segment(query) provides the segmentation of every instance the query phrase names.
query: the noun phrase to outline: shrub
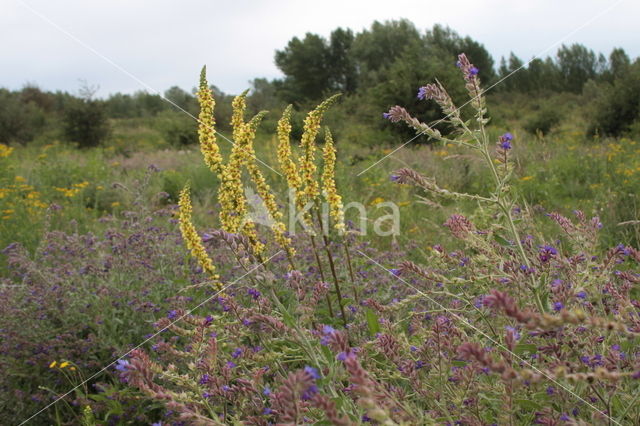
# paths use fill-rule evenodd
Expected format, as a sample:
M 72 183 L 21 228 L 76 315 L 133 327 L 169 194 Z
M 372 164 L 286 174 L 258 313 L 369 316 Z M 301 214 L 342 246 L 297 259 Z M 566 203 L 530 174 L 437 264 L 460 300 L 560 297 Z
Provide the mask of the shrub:
M 77 144 L 81 148 L 93 147 L 102 144 L 110 133 L 110 129 L 103 102 L 97 100 L 85 99 L 74 99 L 70 100 L 64 111 L 63 123 L 64 129 L 64 135 L 67 140 Z

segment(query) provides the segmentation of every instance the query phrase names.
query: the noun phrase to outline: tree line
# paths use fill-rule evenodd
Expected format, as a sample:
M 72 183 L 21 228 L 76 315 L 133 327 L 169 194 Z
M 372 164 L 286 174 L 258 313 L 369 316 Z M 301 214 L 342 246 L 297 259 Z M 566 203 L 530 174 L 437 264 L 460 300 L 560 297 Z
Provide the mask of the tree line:
M 417 88 L 438 78 L 449 89 L 454 100 L 462 100 L 465 94 L 454 64 L 459 53 L 464 51 L 478 69 L 485 88 L 496 83 L 492 91 L 541 97 L 556 93 L 570 93 L 588 96 L 591 107 L 589 132 L 616 136 L 640 129 L 640 62 L 636 58 L 633 62 L 622 48 L 614 48 L 607 57 L 580 44 L 562 45 L 553 56 L 533 59 L 527 63 L 513 53 L 496 64 L 490 54 L 480 42 L 439 24 L 422 32 L 406 19 L 374 23 L 368 28 L 358 32 L 338 27 L 326 37 L 308 32 L 303 38 L 294 37 L 282 48 L 275 52 L 274 60 L 284 77 L 272 80 L 257 78 L 250 82 L 249 109 L 254 112 L 264 109 L 277 110 L 290 103 L 302 110 L 336 92 L 344 93 L 341 113 L 348 111 L 348 123 L 365 123 L 379 130 L 385 126 L 378 118 L 390 105 L 401 104 L 428 120 L 440 118 L 438 110 L 430 103 L 418 101 L 416 97 Z M 115 93 L 104 99 L 94 99 L 95 90 L 84 86 L 78 95 L 61 92 L 47 92 L 30 83 L 20 90 L 0 89 L 0 143 L 27 143 L 39 137 L 53 135 L 83 146 L 97 145 L 107 138 L 114 123 L 127 119 L 161 118 L 164 136 L 178 145 L 195 142 L 194 122 L 175 106 L 195 116 L 199 110 L 194 92 L 172 87 L 161 96 L 141 91 L 133 94 Z M 217 122 L 224 126 L 230 117 L 232 96 L 214 87 L 217 103 Z

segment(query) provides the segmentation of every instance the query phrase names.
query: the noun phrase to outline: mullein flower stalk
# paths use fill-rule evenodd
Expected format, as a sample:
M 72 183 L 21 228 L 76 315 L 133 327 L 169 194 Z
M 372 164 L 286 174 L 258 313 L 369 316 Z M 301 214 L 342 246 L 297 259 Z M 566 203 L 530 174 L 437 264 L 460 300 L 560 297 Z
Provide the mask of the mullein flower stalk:
M 221 290 L 223 286 L 219 279 L 219 275 L 216 273 L 216 269 L 211 259 L 205 249 L 201 238 L 198 234 L 196 229 L 192 222 L 192 208 L 188 185 L 180 192 L 179 207 L 179 218 L 180 228 L 185 244 L 204 272 L 209 275 L 217 290 Z
M 316 178 L 315 151 L 316 149 L 315 139 L 320 129 L 320 123 L 325 112 L 337 99 L 341 95 L 337 94 L 324 101 L 308 114 L 304 121 L 304 125 L 303 134 L 301 140 L 302 157 L 300 160 L 300 170 L 302 174 L 302 182 L 304 186 L 301 196 L 301 203 L 304 205 L 309 202 L 315 202 L 319 195 L 319 185 Z
M 212 93 L 206 78 L 206 65 L 201 72 L 199 89 L 197 95 L 200 107 L 200 111 L 198 121 L 199 124 L 198 131 L 200 147 L 205 162 L 212 172 L 214 172 L 219 178 L 222 174 L 222 159 L 216 139 L 214 111 L 215 103 Z

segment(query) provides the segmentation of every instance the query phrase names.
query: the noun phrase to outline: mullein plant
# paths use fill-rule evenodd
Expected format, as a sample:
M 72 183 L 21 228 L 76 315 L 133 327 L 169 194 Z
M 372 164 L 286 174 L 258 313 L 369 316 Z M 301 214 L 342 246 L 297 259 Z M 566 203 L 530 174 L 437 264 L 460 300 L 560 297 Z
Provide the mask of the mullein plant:
M 215 102 L 206 78 L 206 68 L 202 69 L 197 96 L 201 107 L 199 118 L 199 141 L 205 163 L 220 181 L 218 195 L 221 229 L 226 233 L 243 235 L 250 241 L 252 254 L 259 263 L 264 263 L 265 244 L 259 239 L 256 225 L 250 218 L 248 208 L 249 204 L 243 188 L 243 170 L 247 173 L 266 209 L 274 240 L 286 254 L 291 270 L 295 270 L 295 249 L 289 234 L 283 220 L 283 213 L 277 203 L 275 196 L 258 165 L 253 144 L 257 128 L 266 112 L 260 112 L 246 123 L 245 118 L 247 91 L 233 99 L 232 127 L 234 143 L 227 162 L 223 159 L 216 140 L 214 112 Z M 316 140 L 324 113 L 340 96 L 334 95 L 323 102 L 306 116 L 300 146 L 301 154 L 296 162 L 290 144 L 291 126 L 290 122 L 292 107 L 287 108 L 278 124 L 278 157 L 280 166 L 289 188 L 289 195 L 295 199 L 293 206 L 302 215 L 304 232 L 309 236 L 322 281 L 326 280 L 316 237 L 321 234 L 342 319 L 346 326 L 345 302 L 342 295 L 336 263 L 330 249 L 329 229 L 321 216 L 321 190 L 329 207 L 330 216 L 335 234 L 344 237 L 345 227 L 342 201 L 336 187 L 335 178 L 336 151 L 329 128 L 325 129 L 324 168 L 320 177 L 316 165 Z M 180 194 L 180 227 L 186 244 L 203 271 L 209 274 L 210 280 L 219 292 L 223 286 L 191 220 L 191 203 L 188 184 Z M 347 245 L 345 245 L 349 273 L 353 286 L 355 282 L 351 260 Z M 327 292 L 326 298 L 330 316 L 334 315 L 330 296 Z

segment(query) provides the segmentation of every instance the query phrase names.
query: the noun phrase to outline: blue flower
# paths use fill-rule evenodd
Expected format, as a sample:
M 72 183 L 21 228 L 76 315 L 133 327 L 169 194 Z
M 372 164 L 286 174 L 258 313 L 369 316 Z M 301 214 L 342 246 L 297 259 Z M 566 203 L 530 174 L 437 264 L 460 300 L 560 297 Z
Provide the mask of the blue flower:
M 511 142 L 507 141 L 503 141 L 502 143 L 501 141 L 500 147 L 505 150 L 509 150 L 513 148 L 512 147 Z
M 479 69 L 474 66 L 472 66 L 469 71 L 470 75 L 474 75 L 474 76 L 478 74 L 479 73 Z
M 205 385 L 205 384 L 209 383 L 210 379 L 210 377 L 209 375 L 205 373 L 205 374 L 201 376 L 198 383 L 201 385 Z
M 576 296 L 581 299 L 586 299 L 587 297 L 587 293 L 585 291 L 581 291 L 577 293 Z
M 564 307 L 563 303 L 559 302 L 555 302 L 553 305 L 553 307 L 554 311 L 558 312 L 562 310 Z
M 167 317 L 169 319 L 173 319 L 177 317 L 177 312 L 176 310 L 172 310 L 168 312 Z
M 267 386 L 265 386 L 262 393 L 266 396 L 270 396 L 271 395 L 271 391 L 269 387 Z
M 122 359 L 118 359 L 117 362 L 116 370 L 123 372 L 127 371 L 129 367 L 130 364 L 129 361 Z
M 425 88 L 424 86 L 419 88 L 417 96 L 418 99 L 422 100 L 426 99 L 427 95 L 426 90 L 426 86 Z
M 238 365 L 231 361 L 228 361 L 226 364 L 227 368 L 234 368 Z
M 396 275 L 396 277 L 401 275 L 401 271 L 398 269 L 390 269 L 389 272 L 391 272 L 395 277 Z
M 391 118 L 391 114 L 387 112 L 386 112 L 382 114 L 382 117 L 385 119 L 389 119 Z
M 305 366 L 304 369 L 304 371 L 311 375 L 313 379 L 318 379 L 321 377 L 317 369 L 313 367 L 309 366 Z

